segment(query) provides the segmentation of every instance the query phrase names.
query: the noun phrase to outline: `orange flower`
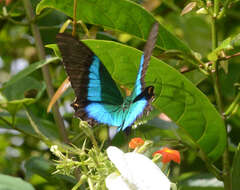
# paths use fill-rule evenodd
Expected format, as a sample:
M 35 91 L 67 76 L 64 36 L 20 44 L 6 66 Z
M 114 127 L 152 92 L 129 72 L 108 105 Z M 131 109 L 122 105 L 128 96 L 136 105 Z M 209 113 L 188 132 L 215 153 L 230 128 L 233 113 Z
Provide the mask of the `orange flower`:
M 11 3 L 12 0 L 6 0 L 5 3 L 6 7 L 7 6 Z
M 153 157 L 154 156 L 157 154 L 161 154 L 162 156 L 162 162 L 165 164 L 171 161 L 171 160 L 179 164 L 180 164 L 180 155 L 179 151 L 167 148 L 168 147 L 164 147 L 164 148 L 153 153 Z
M 136 137 L 137 138 L 132 138 L 130 142 L 129 143 L 129 148 L 134 149 L 137 147 L 142 146 L 144 144 L 144 140 L 142 138 Z

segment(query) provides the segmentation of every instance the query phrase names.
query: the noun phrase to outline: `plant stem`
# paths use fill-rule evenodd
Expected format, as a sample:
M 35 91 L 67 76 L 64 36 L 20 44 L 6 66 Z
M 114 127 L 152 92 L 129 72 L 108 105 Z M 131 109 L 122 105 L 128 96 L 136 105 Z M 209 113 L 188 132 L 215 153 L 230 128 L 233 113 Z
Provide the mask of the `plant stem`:
M 218 72 L 218 62 L 213 62 L 216 63 L 212 65 L 214 66 L 215 64 L 215 69 L 213 69 L 212 77 L 214 88 L 214 92 L 215 94 L 217 107 L 221 115 L 223 114 L 223 107 L 221 99 L 220 89 L 219 87 Z
M 76 23 L 77 25 L 76 16 L 77 4 L 77 0 L 74 0 L 73 16 L 73 25 L 72 36 L 75 36 L 76 34 Z
M 59 132 L 63 141 L 66 143 L 70 142 L 69 141 L 67 137 L 67 135 L 64 124 L 63 119 L 60 114 L 58 104 L 56 103 L 53 107 L 53 115 L 59 129 Z M 31 27 L 34 38 L 36 42 L 36 46 L 38 54 L 40 60 L 44 60 L 45 58 L 45 53 L 43 43 L 40 34 L 40 32 L 37 26 L 34 22 L 31 22 Z M 54 94 L 53 86 L 52 85 L 51 78 L 48 66 L 46 64 L 42 69 L 43 77 L 46 83 L 48 96 L 49 96 L 50 99 Z M 24 7 L 28 18 L 28 20 L 34 20 L 35 17 L 30 0 L 23 0 Z
M 223 107 L 222 102 L 219 85 L 218 74 L 218 65 L 219 61 L 214 61 L 212 65 L 212 72 L 211 74 L 214 87 L 214 89 L 216 100 L 218 110 L 221 115 L 223 114 Z M 223 156 L 223 161 L 222 159 L 223 165 L 223 174 L 222 176 L 224 184 L 224 189 L 226 190 L 230 190 L 232 189 L 231 184 L 231 176 L 229 158 L 229 151 L 228 142 L 226 142 L 226 147 Z M 212 21 L 212 28 L 211 26 L 212 32 L 212 51 L 217 48 L 218 44 L 217 36 L 216 19 L 218 15 L 219 9 L 219 0 L 214 0 L 214 14 L 213 14 L 211 19 Z M 225 128 L 226 126 L 226 124 L 225 122 Z M 226 132 L 227 132 L 227 128 L 226 128 Z
M 232 182 L 231 173 L 229 158 L 228 144 L 227 142 L 227 146 L 223 155 L 223 175 L 224 189 L 227 190 L 232 190 Z
M 213 17 L 215 17 L 215 19 L 218 15 L 219 11 L 219 0 L 214 0 L 214 13 Z

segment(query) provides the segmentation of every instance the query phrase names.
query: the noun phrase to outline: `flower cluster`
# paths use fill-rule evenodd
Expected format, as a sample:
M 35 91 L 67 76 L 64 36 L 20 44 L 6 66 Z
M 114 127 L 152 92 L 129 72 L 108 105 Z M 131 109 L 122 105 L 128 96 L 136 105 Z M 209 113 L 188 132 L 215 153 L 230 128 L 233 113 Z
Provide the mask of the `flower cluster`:
M 163 165 L 166 169 L 166 163 L 172 161 L 180 163 L 180 155 L 178 151 L 167 148 L 166 147 L 153 153 L 153 159 L 151 160 L 142 153 L 146 152 L 153 143 L 150 141 L 139 138 L 133 138 L 129 143 L 129 148 L 134 150 L 131 152 L 125 153 L 117 147 L 111 146 L 107 148 L 106 152 L 95 146 L 89 149 L 85 147 L 86 140 L 81 149 L 74 146 L 72 147 L 60 144 L 52 146 L 50 150 L 58 159 L 56 162 L 56 169 L 55 174 L 62 174 L 70 176 L 73 176 L 76 171 L 81 171 L 79 182 L 72 188 L 76 189 L 87 182 L 90 189 L 98 189 L 119 190 L 155 190 L 161 187 L 161 190 L 170 190 L 171 183 L 168 178 L 155 163 L 157 161 L 162 161 Z M 87 134 L 91 135 L 91 133 L 85 133 Z

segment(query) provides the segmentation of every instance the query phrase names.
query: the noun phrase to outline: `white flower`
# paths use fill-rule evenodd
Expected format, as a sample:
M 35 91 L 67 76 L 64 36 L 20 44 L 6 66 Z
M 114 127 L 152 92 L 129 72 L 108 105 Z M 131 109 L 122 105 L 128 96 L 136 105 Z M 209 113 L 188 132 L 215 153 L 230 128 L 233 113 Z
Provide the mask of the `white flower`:
M 50 151 L 56 156 L 60 158 L 61 158 L 65 157 L 63 155 L 59 150 L 57 145 L 53 145 L 50 147 Z
M 170 190 L 170 182 L 157 165 L 154 164 L 150 159 L 143 155 L 135 152 L 124 153 L 119 149 L 115 147 L 111 146 L 107 149 L 108 158 L 114 163 L 121 175 L 114 173 L 110 174 L 105 180 L 107 188 L 110 190 L 155 190 L 159 189 L 164 190 Z

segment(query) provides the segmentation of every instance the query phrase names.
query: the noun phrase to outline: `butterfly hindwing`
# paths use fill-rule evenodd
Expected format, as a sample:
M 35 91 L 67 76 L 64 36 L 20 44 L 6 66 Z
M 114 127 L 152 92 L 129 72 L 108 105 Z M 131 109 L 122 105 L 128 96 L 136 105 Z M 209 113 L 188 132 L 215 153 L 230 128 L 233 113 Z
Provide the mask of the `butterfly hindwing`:
M 145 76 L 148 65 L 157 39 L 157 36 L 159 27 L 158 23 L 155 23 L 151 29 L 147 42 L 145 45 L 143 54 L 141 57 L 140 64 L 134 88 L 132 93 L 130 97 L 131 97 L 131 103 L 128 110 L 128 114 L 127 114 L 121 130 L 125 130 L 128 126 L 131 126 L 136 119 L 142 115 L 144 111 L 148 112 L 152 109 L 150 104 L 148 103 L 152 101 L 153 95 L 153 87 L 147 87 L 146 89 L 144 78 L 145 80 Z

